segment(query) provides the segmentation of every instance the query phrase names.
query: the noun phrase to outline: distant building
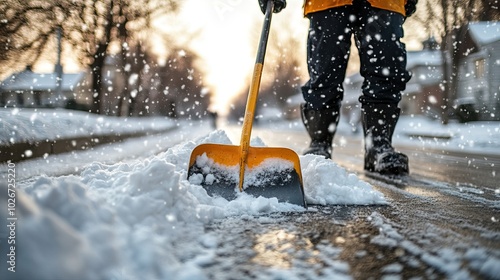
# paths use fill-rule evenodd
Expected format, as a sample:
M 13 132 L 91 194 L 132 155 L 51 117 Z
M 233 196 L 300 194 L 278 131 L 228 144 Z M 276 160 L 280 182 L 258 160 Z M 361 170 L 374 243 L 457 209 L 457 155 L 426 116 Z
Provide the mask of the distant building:
M 91 100 L 89 77 L 86 72 L 81 72 L 72 74 L 66 73 L 61 74 L 62 82 L 59 93 L 57 82 L 57 73 L 34 73 L 29 65 L 25 70 L 11 75 L 0 83 L 0 106 L 5 107 L 64 107 L 90 104 Z
M 412 77 L 407 84 L 406 89 L 403 93 L 400 105 L 403 115 L 426 115 L 434 117 L 438 116 L 440 111 L 441 102 L 444 93 L 440 86 L 442 79 L 442 62 L 441 53 L 437 46 L 439 46 L 435 39 L 432 37 L 423 42 L 423 50 L 417 51 L 409 51 L 407 55 L 407 69 L 412 73 Z M 355 131 L 360 121 L 360 105 L 358 99 L 362 93 L 361 90 L 364 79 L 359 72 L 347 77 L 344 82 L 344 98 L 342 104 L 342 117 L 352 125 Z M 294 102 L 291 106 L 299 107 Z M 301 96 L 296 100 L 303 100 Z
M 407 70 L 413 74 L 406 86 L 406 90 L 403 92 L 402 99 L 399 105 L 401 107 L 403 115 L 434 115 L 439 112 L 439 102 L 443 97 L 443 92 L 439 86 L 442 79 L 442 66 L 441 53 L 438 49 L 438 45 L 433 37 L 423 42 L 423 50 L 419 51 L 409 51 L 407 54 Z M 364 79 L 358 72 L 346 78 L 344 85 L 345 94 L 344 92 L 343 110 L 342 114 L 350 120 L 354 126 L 359 120 L 359 112 L 360 108 L 358 99 L 361 94 L 361 90 Z
M 457 48 L 454 55 L 452 68 L 457 70 L 456 81 L 452 87 L 450 99 L 454 105 L 451 113 L 461 121 L 486 120 L 500 120 L 500 24 L 496 22 L 478 22 L 467 24 L 454 33 Z M 407 51 L 407 69 L 413 75 L 407 84 L 400 103 L 403 115 L 423 115 L 435 118 L 439 118 L 444 107 L 447 103 L 442 83 L 443 79 L 443 56 L 438 43 L 432 36 L 423 43 L 423 49 L 419 51 Z M 354 130 L 360 123 L 360 105 L 358 100 L 364 79 L 359 72 L 347 77 L 344 83 L 344 97 L 342 109 L 342 118 L 350 122 Z M 302 95 L 298 94 L 289 105 L 289 109 L 296 113 L 293 117 L 299 117 L 299 103 L 303 102 Z
M 484 120 L 500 120 L 500 24 L 496 22 L 479 22 L 468 24 L 457 30 L 454 36 L 461 39 L 456 42 L 457 49 L 454 53 L 452 67 L 458 71 L 456 81 L 452 87 L 450 99 L 454 105 L 452 109 L 454 115 L 461 121 Z M 403 115 L 424 115 L 435 118 L 440 116 L 443 106 L 447 105 L 446 98 L 442 85 L 443 73 L 442 53 L 439 49 L 438 43 L 432 37 L 423 42 L 423 51 L 409 51 L 407 58 L 407 69 L 412 73 L 412 77 L 407 84 L 406 89 L 403 93 L 400 105 Z M 343 115 L 355 120 L 359 114 L 359 106 L 357 100 L 361 93 L 363 77 L 357 73 L 348 77 L 344 84 L 345 91 Z
M 440 115 L 442 103 L 444 96 L 444 92 L 440 85 L 443 79 L 442 60 L 442 54 L 434 37 L 431 37 L 423 42 L 423 50 L 419 51 L 409 51 L 407 54 L 407 69 L 412 75 L 406 86 L 406 90 L 403 92 L 402 99 L 399 105 L 402 110 L 402 115 L 425 115 L 436 118 Z
M 456 83 L 455 98 L 455 107 L 457 107 L 457 115 L 465 121 L 470 120 L 500 120 L 500 23 L 498 22 L 480 22 L 470 23 L 464 26 L 457 31 L 456 35 L 460 40 L 453 61 L 454 67 L 458 67 L 458 74 Z

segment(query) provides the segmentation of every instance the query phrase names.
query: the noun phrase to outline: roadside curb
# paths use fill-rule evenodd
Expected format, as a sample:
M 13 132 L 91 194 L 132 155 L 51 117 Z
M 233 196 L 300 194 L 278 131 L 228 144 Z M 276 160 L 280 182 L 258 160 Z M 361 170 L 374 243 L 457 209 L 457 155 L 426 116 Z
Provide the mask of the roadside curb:
M 174 126 L 169 128 L 161 130 L 152 130 L 136 132 L 115 134 L 111 134 L 87 136 L 78 137 L 63 139 L 16 143 L 11 145 L 0 145 L 0 164 L 9 162 L 13 162 L 13 163 L 35 158 L 42 157 L 48 155 L 65 153 L 73 151 L 78 151 L 85 150 L 97 146 L 110 143 L 117 143 L 127 139 L 159 134 L 174 130 L 178 127 Z

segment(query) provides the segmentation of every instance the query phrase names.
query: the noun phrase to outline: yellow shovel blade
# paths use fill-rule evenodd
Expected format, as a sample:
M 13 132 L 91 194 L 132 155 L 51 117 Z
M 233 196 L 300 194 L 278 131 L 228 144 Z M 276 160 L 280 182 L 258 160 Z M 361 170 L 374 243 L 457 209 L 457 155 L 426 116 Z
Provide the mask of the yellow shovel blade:
M 281 202 L 288 202 L 306 207 L 299 158 L 295 152 L 286 148 L 262 147 L 249 147 L 245 171 L 243 188 L 246 193 L 256 196 L 261 196 L 269 198 L 275 197 Z M 189 180 L 201 184 L 210 196 L 220 196 L 230 200 L 234 199 L 238 191 L 240 158 L 242 158 L 240 146 L 217 144 L 203 144 L 196 147 L 191 154 L 188 173 Z

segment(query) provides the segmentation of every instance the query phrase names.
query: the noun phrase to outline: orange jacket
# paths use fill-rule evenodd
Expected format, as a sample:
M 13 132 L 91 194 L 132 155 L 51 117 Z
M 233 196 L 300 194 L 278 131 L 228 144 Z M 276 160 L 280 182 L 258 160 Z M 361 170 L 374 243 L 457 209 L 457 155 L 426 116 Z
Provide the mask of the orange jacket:
M 348 5 L 352 5 L 353 0 L 305 0 L 304 7 L 304 15 L 315 12 L 326 10 L 330 8 Z M 367 0 L 373 7 L 391 11 L 399 13 L 405 16 L 405 10 L 404 5 L 405 7 L 406 0 Z

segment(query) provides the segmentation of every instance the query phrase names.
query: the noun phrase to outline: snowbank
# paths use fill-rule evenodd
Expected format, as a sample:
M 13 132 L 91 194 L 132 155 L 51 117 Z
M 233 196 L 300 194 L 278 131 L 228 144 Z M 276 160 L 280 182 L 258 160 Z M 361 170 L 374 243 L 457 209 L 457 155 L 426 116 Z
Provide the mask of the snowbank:
M 214 236 L 204 232 L 204 224 L 231 216 L 254 215 L 275 212 L 308 211 L 299 206 L 279 202 L 274 198 L 256 198 L 243 194 L 231 202 L 219 197 L 209 197 L 201 186 L 190 183 L 186 178 L 189 155 L 195 146 L 205 142 L 229 144 L 229 139 L 223 131 L 214 131 L 208 136 L 180 144 L 159 155 L 146 160 L 108 165 L 93 162 L 80 175 L 54 178 L 43 177 L 17 191 L 17 213 L 18 223 L 17 234 L 17 273 L 8 275 L 12 279 L 205 279 L 201 266 L 214 256 L 213 251 L 225 236 Z M 316 156 L 309 155 L 301 157 L 301 161 L 307 202 L 317 204 L 387 204 L 382 194 L 329 160 Z M 1 208 L 6 209 L 6 192 L 1 192 Z M 190 243 L 189 249 L 177 247 L 181 241 Z M 7 236 L 5 229 L 1 229 L 0 236 Z M 262 144 L 258 139 L 253 141 L 251 145 Z M 7 269 L 1 269 L 2 273 L 7 273 Z M 315 211 L 314 207 L 310 207 L 309 211 Z
M 10 109 L 0 108 L 0 145 L 28 142 L 32 143 L 38 141 L 63 139 L 75 137 L 86 137 L 91 136 L 155 131 L 159 131 L 174 127 L 176 123 L 170 119 L 161 117 L 135 118 L 105 117 L 80 111 L 76 111 L 60 109 Z

